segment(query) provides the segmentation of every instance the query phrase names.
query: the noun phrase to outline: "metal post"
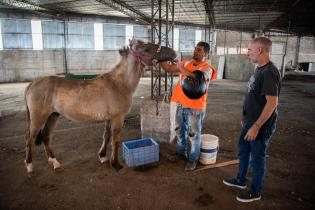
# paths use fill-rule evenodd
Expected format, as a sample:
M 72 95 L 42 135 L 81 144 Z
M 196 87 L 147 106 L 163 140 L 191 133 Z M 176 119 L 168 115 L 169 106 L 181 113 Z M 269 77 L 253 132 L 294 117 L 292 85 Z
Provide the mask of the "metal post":
M 287 48 L 288 38 L 289 34 L 287 33 L 286 41 L 285 44 L 284 53 L 282 59 L 281 73 L 281 77 L 283 78 L 285 74 L 285 66 L 286 60 Z
M 226 55 L 226 28 L 224 31 L 224 55 Z
M 151 16 L 152 14 L 151 23 L 151 41 L 160 45 L 165 43 L 166 47 L 174 46 L 174 0 L 166 0 L 166 10 L 162 9 L 162 0 L 151 0 Z M 159 65 L 153 67 L 151 73 L 151 99 L 158 100 L 163 93 L 163 92 L 168 93 L 169 89 L 169 82 L 172 87 L 173 79 L 171 74 L 171 78 L 165 71 L 165 76 L 161 77 L 162 71 Z M 171 44 L 168 36 L 170 32 L 172 32 L 172 46 Z M 172 24 L 169 23 L 170 16 L 169 12 L 172 12 Z M 162 33 L 162 30 L 165 25 L 165 33 Z M 162 15 L 165 15 L 165 19 L 162 19 Z M 168 81 L 169 77 L 171 80 L 171 82 Z M 165 13 L 161 14 L 163 10 Z M 171 1 L 172 5 L 169 5 Z M 164 88 L 161 87 L 164 86 Z
M 175 3 L 175 0 L 172 0 L 172 38 L 171 45 L 174 50 L 174 13 L 175 5 L 174 7 Z M 169 93 L 170 97 L 172 95 L 173 85 L 173 74 L 169 75 L 171 76 L 171 81 L 170 88 L 169 92 L 170 90 L 170 95 Z
M 67 41 L 68 33 L 66 21 L 64 18 L 64 49 L 63 47 L 64 55 L 64 59 L 65 71 L 66 75 L 68 72 L 68 68 L 67 53 Z
M 288 40 L 290 28 L 290 21 L 289 21 L 287 33 L 285 45 L 283 58 L 282 61 L 281 75 L 282 77 L 283 78 L 285 74 L 285 68 L 286 58 L 287 50 Z
M 297 65 L 299 62 L 299 57 L 300 43 L 300 37 L 301 39 L 300 34 L 297 38 L 296 50 L 295 59 L 295 64 Z
M 169 43 L 167 42 L 169 42 L 168 38 L 169 28 L 169 14 L 168 16 L 169 11 L 169 7 L 168 0 L 164 0 L 166 1 L 166 17 L 165 32 L 166 30 L 165 41 L 166 47 L 169 47 Z M 167 92 L 167 82 L 168 74 L 166 71 L 164 74 L 165 83 L 164 86 L 165 92 Z
M 210 50 L 209 54 L 211 54 L 208 56 L 212 55 L 213 51 L 213 33 L 211 33 L 211 28 L 209 25 L 209 32 L 208 37 L 209 35 L 208 39 L 209 39 Z
M 239 54 L 241 54 L 242 48 L 242 32 L 241 30 L 240 39 L 240 45 Z
M 158 37 L 159 41 L 158 44 L 161 45 L 162 43 L 161 39 L 162 27 L 162 19 L 161 21 L 162 16 L 161 14 L 162 6 L 161 8 L 162 0 L 158 0 L 159 20 L 159 30 Z M 158 74 L 158 96 L 162 95 L 161 94 L 161 69 L 159 65 Z
M 151 18 L 152 16 L 151 23 L 151 42 L 154 43 L 155 43 L 155 28 L 154 11 L 154 0 L 151 0 Z M 154 71 L 154 67 L 152 67 L 151 70 L 151 98 L 153 101 L 154 91 L 154 75 L 153 77 Z

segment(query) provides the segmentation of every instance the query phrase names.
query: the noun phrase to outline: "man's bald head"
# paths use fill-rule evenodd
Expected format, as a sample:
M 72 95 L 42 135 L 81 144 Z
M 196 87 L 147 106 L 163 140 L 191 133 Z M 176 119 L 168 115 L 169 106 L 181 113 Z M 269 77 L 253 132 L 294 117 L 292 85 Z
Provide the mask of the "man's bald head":
M 270 61 L 270 49 L 272 44 L 271 40 L 265 37 L 259 37 L 257 38 L 256 38 L 249 43 L 247 55 L 251 62 L 252 62 L 260 66 L 264 65 Z
M 250 42 L 252 43 L 259 47 L 264 49 L 266 52 L 270 52 L 270 51 L 272 44 L 271 40 L 265 37 L 260 37 L 256 38 Z

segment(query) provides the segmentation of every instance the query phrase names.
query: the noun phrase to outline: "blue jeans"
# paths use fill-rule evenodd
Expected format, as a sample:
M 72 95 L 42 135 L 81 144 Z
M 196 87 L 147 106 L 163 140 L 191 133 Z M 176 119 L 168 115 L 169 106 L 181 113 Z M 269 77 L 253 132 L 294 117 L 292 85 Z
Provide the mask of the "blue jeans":
M 244 138 L 251 126 L 252 125 L 245 124 L 242 130 L 239 138 L 238 151 L 238 157 L 240 161 L 239 165 L 239 169 L 238 173 L 237 178 L 240 183 L 247 183 L 247 173 L 250 164 L 252 168 L 253 174 L 252 184 L 250 188 L 251 193 L 261 195 L 262 187 L 265 175 L 266 167 L 266 152 L 271 136 L 275 132 L 276 128 L 276 122 L 270 128 L 266 129 L 261 129 L 258 134 L 255 140 L 251 141 L 246 141 Z
M 182 106 L 178 104 L 176 112 L 176 125 L 177 145 L 178 153 L 181 155 L 186 156 L 188 155 L 189 160 L 194 162 L 198 161 L 200 155 L 201 135 L 202 126 L 205 115 L 206 110 L 194 110 L 196 109 L 182 107 Z M 190 144 L 190 149 L 189 151 L 188 146 L 186 141 L 188 137 Z

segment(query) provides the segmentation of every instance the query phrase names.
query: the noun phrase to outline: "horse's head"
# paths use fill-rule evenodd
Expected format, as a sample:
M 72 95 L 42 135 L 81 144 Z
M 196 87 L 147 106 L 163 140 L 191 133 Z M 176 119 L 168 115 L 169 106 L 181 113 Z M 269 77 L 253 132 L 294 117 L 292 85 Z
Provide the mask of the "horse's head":
M 150 43 L 146 43 L 140 40 L 139 40 L 134 39 L 130 41 L 130 50 L 132 55 L 136 57 L 145 65 L 152 65 L 152 60 L 157 60 L 158 62 L 165 61 L 172 61 L 176 58 L 176 54 L 174 50 L 171 48 L 162 46 L 155 44 Z

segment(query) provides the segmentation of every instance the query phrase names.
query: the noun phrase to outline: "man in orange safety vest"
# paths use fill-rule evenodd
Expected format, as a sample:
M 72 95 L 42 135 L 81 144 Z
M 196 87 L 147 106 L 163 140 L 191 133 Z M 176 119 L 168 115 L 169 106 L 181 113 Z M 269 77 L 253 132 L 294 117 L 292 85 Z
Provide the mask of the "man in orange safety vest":
M 177 103 L 176 118 L 176 128 L 175 128 L 177 139 L 177 146 L 178 154 L 168 159 L 175 160 L 181 159 L 188 159 L 188 162 L 185 168 L 186 171 L 193 171 L 196 167 L 200 155 L 201 135 L 202 126 L 206 110 L 206 102 L 208 94 L 207 92 L 210 80 L 216 79 L 217 71 L 206 61 L 206 57 L 208 56 L 210 48 L 209 44 L 205 42 L 200 42 L 195 46 L 193 57 L 189 62 L 184 60 L 179 64 L 171 64 L 168 62 L 161 62 L 160 65 L 166 72 L 172 73 L 179 72 L 180 76 L 179 80 L 174 89 L 171 101 Z M 188 138 L 190 142 L 190 150 L 187 146 L 186 139 Z

